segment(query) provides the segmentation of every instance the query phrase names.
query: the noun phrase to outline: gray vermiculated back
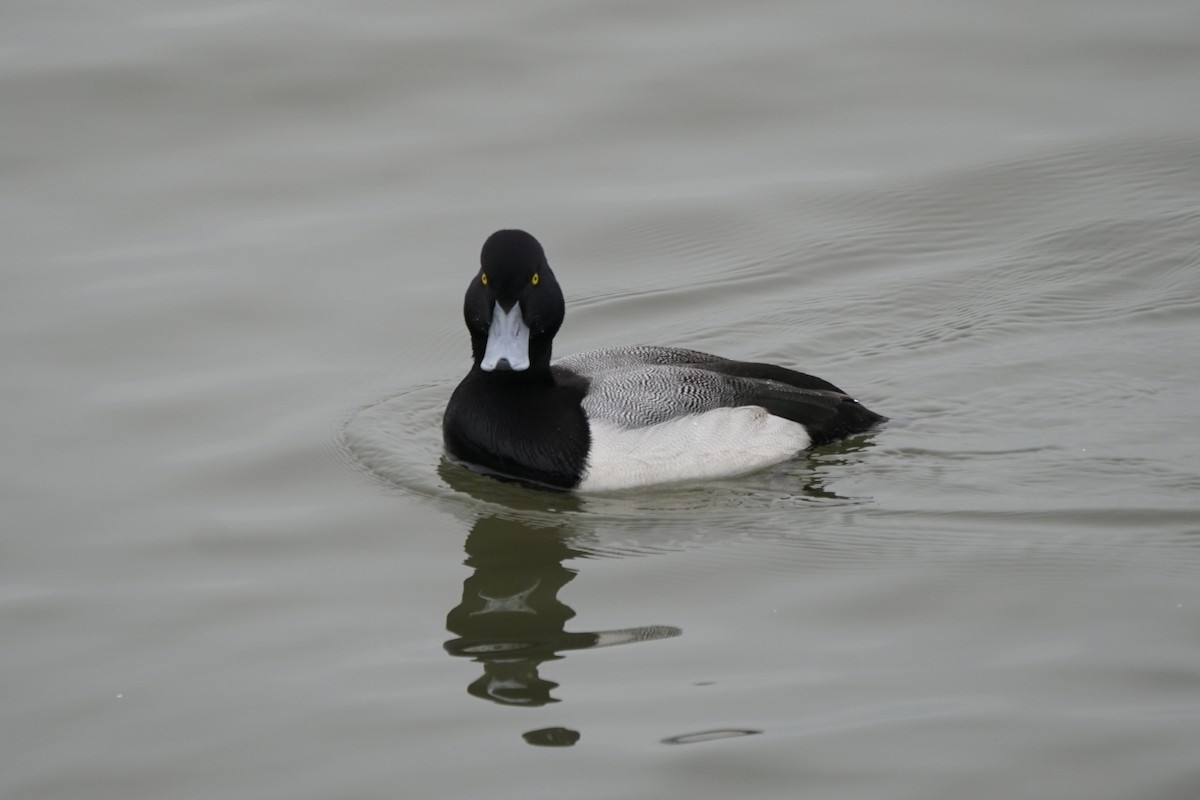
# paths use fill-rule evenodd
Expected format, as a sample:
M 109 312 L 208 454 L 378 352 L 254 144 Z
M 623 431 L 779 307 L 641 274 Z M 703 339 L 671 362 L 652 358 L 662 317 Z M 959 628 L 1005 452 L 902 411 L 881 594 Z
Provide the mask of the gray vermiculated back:
M 647 427 L 690 414 L 696 414 L 718 408 L 758 404 L 758 399 L 768 394 L 778 397 L 794 395 L 798 398 L 811 393 L 774 381 L 726 375 L 713 370 L 729 360 L 697 351 L 653 346 L 639 346 L 589 351 L 557 360 L 553 366 L 586 377 L 591 385 L 582 405 L 590 418 L 607 421 L 629 428 Z

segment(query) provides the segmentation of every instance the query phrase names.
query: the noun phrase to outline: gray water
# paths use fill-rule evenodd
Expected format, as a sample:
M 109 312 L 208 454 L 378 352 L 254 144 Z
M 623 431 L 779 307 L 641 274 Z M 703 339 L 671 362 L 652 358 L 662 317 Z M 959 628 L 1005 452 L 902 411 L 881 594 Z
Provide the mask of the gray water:
M 1200 120 L 1200 8 L 1193 2 L 644 3 L 108 2 L 9 0 L 0 12 L 0 239 L 3 243 L 0 600 L 0 798 L 271 798 L 1192 798 L 1200 796 Z M 548 495 L 468 475 L 440 461 L 440 409 L 470 361 L 460 302 L 486 235 L 514 225 L 540 237 L 568 297 L 557 353 L 636 342 L 676 345 L 801 368 L 839 384 L 899 423 L 750 476 L 594 497 Z

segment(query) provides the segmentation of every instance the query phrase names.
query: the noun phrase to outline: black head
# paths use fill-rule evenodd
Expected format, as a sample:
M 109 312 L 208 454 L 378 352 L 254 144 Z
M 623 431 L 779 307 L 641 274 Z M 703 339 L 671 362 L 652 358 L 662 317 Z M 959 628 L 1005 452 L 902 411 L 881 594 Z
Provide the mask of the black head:
M 540 243 L 528 233 L 518 230 L 501 230 L 491 235 L 482 246 L 480 270 L 467 290 L 464 303 L 464 317 L 471 335 L 474 363 L 484 372 L 545 373 L 549 369 L 552 341 L 563 320 L 565 306 L 561 290 L 549 266 Z

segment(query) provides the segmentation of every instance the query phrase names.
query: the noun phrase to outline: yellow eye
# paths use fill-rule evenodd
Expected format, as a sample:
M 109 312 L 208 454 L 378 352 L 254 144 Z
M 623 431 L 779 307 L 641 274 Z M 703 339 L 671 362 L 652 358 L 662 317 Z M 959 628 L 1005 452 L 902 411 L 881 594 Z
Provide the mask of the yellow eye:
M 540 275 L 536 272 L 531 279 L 531 284 L 535 286 L 539 283 L 540 279 Z
M 486 273 L 481 273 L 481 281 L 482 285 L 486 286 L 488 283 L 488 279 Z

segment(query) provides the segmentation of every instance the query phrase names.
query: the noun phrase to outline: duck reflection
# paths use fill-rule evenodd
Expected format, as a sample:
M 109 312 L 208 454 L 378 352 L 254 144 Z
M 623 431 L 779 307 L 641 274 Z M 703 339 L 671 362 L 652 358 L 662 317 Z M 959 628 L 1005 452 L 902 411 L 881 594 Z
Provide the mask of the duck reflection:
M 649 626 L 617 630 L 571 633 L 564 626 L 576 613 L 557 596 L 560 590 L 578 573 L 563 563 L 587 555 L 571 543 L 577 540 L 569 518 L 558 514 L 539 514 L 536 521 L 498 514 L 483 514 L 476 519 L 465 543 L 466 564 L 475 571 L 463 584 L 462 601 L 447 615 L 446 628 L 457 637 L 444 643 L 449 654 L 472 659 L 483 666 L 483 674 L 467 687 L 471 695 L 505 705 L 538 706 L 559 701 L 550 694 L 559 685 L 540 676 L 539 669 L 544 662 L 560 659 L 568 651 L 679 636 L 681 629 L 668 626 Z M 476 486 L 495 500 L 494 486 L 476 485 L 477 478 L 456 467 L 443 464 L 442 475 L 452 487 L 474 494 Z M 522 498 L 548 512 L 578 506 L 578 499 L 570 496 L 518 492 Z
M 878 432 L 874 430 L 867 433 L 852 436 L 823 445 L 810 451 L 804 460 L 798 459 L 777 472 L 776 483 L 781 479 L 793 479 L 804 497 L 811 500 L 830 501 L 870 500 L 870 498 L 855 498 L 844 496 L 826 487 L 826 480 L 831 474 L 840 479 L 845 471 L 841 469 L 858 463 L 857 455 L 871 447 Z M 890 420 L 886 425 L 892 425 Z

